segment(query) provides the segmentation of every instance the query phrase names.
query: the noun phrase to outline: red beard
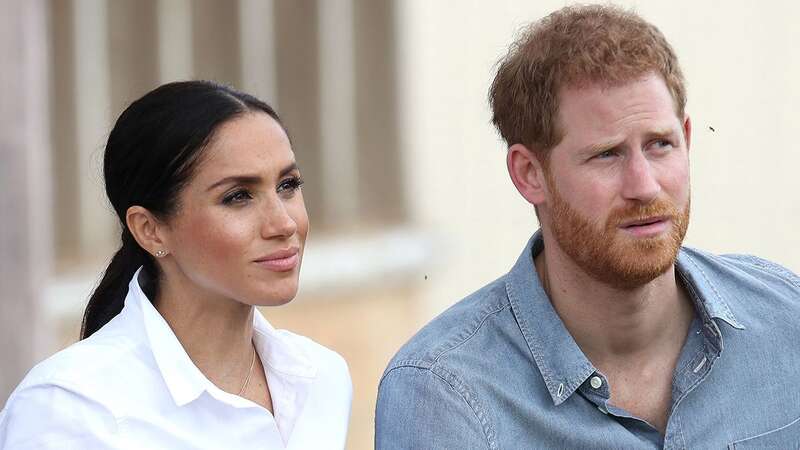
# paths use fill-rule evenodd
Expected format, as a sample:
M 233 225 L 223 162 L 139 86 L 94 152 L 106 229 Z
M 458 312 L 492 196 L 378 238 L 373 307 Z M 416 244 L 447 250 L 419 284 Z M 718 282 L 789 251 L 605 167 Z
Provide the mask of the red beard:
M 584 271 L 597 280 L 619 289 L 632 289 L 644 285 L 667 271 L 674 263 L 688 227 L 690 201 L 682 212 L 670 201 L 660 198 L 648 204 L 634 204 L 613 210 L 604 225 L 599 225 L 582 216 L 576 211 L 561 197 L 548 176 L 548 184 L 553 196 L 551 212 L 553 234 L 561 249 Z M 654 216 L 664 216 L 670 219 L 672 228 L 669 232 L 655 237 L 645 238 L 637 238 L 625 235 L 619 228 L 622 223 Z

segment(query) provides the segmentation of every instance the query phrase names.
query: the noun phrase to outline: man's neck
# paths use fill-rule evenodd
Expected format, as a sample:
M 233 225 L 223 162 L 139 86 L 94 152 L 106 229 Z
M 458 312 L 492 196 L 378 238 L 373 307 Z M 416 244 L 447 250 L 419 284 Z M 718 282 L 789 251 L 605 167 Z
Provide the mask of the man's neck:
M 649 283 L 633 289 L 622 290 L 596 280 L 583 271 L 554 245 L 547 247 L 535 258 L 536 269 L 554 308 L 577 344 L 598 369 L 611 364 L 634 361 L 646 362 L 651 355 L 679 352 L 694 314 L 691 303 L 676 280 L 674 266 Z
M 535 259 L 536 269 L 554 308 L 581 349 L 592 364 L 609 379 L 610 386 L 609 402 L 648 422 L 663 434 L 666 430 L 671 406 L 672 377 L 694 313 L 691 303 L 676 280 L 674 264 L 663 275 L 636 289 L 622 290 L 598 281 L 583 271 L 554 245 L 547 246 Z

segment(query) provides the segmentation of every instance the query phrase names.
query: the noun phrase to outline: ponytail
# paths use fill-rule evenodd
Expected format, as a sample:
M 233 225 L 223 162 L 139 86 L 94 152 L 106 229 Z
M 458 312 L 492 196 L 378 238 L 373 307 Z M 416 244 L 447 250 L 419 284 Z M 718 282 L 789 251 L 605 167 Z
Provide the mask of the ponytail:
M 144 266 L 143 272 L 147 279 L 148 288 L 154 293 L 157 277 L 153 276 L 155 267 L 151 258 L 137 243 L 126 227 L 122 233 L 122 245 L 112 258 L 99 284 L 93 292 L 85 309 L 81 330 L 80 339 L 86 339 L 107 323 L 122 310 L 127 295 L 129 282 L 138 268 Z

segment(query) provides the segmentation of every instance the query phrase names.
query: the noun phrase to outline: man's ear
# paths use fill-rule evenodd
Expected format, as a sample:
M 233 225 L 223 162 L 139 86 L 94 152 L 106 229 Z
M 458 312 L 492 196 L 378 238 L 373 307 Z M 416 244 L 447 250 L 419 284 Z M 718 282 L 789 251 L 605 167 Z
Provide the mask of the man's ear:
M 688 114 L 686 114 L 684 119 L 683 128 L 685 139 L 686 141 L 687 151 L 690 149 L 691 145 L 691 130 L 692 132 L 691 122 L 690 118 Z
M 165 225 L 156 218 L 150 211 L 143 207 L 139 206 L 130 206 L 126 212 L 126 222 L 129 230 L 140 246 L 150 254 L 156 256 L 165 256 L 170 250 L 165 243 L 163 229 Z
M 513 183 L 522 196 L 530 203 L 536 206 L 544 202 L 546 197 L 545 192 L 546 181 L 543 167 L 541 163 L 534 153 L 522 144 L 515 144 L 509 147 L 507 155 L 507 165 L 508 171 Z

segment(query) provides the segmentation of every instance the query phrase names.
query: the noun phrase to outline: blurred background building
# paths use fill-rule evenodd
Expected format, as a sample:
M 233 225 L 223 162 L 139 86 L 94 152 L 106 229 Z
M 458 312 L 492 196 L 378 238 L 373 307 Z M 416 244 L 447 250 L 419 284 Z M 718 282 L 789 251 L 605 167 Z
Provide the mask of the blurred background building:
M 286 120 L 307 185 L 303 188 L 312 224 L 298 298 L 286 306 L 262 311 L 277 326 L 299 332 L 339 351 L 350 363 L 355 390 L 348 449 L 371 449 L 376 387 L 385 364 L 400 345 L 435 314 L 509 269 L 537 224 L 531 207 L 517 194 L 506 173 L 504 145 L 491 127 L 486 95 L 497 62 L 521 27 L 566 3 L 562 1 L 323 0 L 0 0 L 0 331 L 0 405 L 32 364 L 77 340 L 83 305 L 117 245 L 119 229 L 104 195 L 100 170 L 104 143 L 113 122 L 127 104 L 163 82 L 201 77 L 230 84 L 271 102 Z M 641 1 L 623 1 L 660 27 L 677 51 L 687 77 L 694 130 L 691 154 L 693 177 L 693 218 L 686 243 L 714 251 L 754 253 L 800 271 L 800 205 L 796 172 L 800 157 L 794 146 L 800 122 L 795 103 L 800 96 L 799 2 Z

